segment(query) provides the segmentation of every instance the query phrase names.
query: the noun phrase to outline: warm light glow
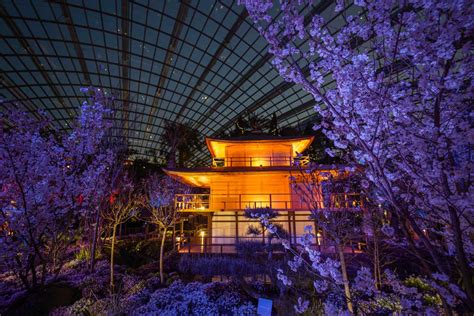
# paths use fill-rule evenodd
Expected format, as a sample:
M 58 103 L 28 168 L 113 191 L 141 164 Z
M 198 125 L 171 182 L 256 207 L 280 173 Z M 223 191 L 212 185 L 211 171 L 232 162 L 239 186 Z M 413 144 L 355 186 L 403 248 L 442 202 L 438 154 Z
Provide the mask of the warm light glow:
M 227 180 L 229 176 L 241 179 L 245 179 L 241 176 L 251 175 L 251 176 L 255 175 L 262 178 L 261 172 L 257 171 L 247 171 L 243 172 L 241 171 L 229 172 L 219 171 L 219 169 L 215 169 L 207 171 L 182 170 L 178 171 L 173 170 L 163 169 L 167 174 L 184 183 L 197 187 L 210 188 L 212 183 L 216 183 Z M 283 186 L 282 177 L 285 177 L 286 181 L 286 188 L 288 185 L 288 171 L 267 171 L 263 177 L 268 180 L 265 181 L 272 184 L 279 183 Z M 251 190 L 243 189 L 242 194 L 251 193 L 256 193 L 254 189 Z M 288 193 L 288 189 L 286 191 L 281 193 Z
M 205 231 L 200 231 L 201 242 L 200 249 L 201 253 L 204 253 L 205 240 L 204 239 L 205 235 Z
M 235 237 L 242 234 L 242 226 L 230 222 L 238 216 L 238 212 L 248 208 L 263 208 L 268 207 L 279 211 L 288 210 L 309 212 L 309 204 L 302 199 L 301 193 L 293 188 L 292 183 L 302 190 L 308 190 L 303 186 L 305 173 L 292 177 L 293 168 L 289 168 L 297 161 L 301 163 L 301 156 L 297 156 L 296 152 L 302 152 L 312 141 L 313 137 L 302 138 L 269 140 L 256 141 L 236 140 L 232 141 L 207 139 L 207 143 L 213 159 L 212 167 L 167 169 L 163 169 L 166 173 L 179 181 L 195 187 L 208 188 L 210 192 L 203 194 L 175 194 L 175 204 L 180 212 L 201 213 L 205 212 L 220 213 L 214 221 L 214 215 L 211 215 L 212 225 L 207 227 L 208 231 L 201 229 L 195 231 L 195 242 L 199 244 L 202 253 L 206 252 L 206 247 L 225 237 Z M 339 207 L 340 203 L 345 207 L 355 207 L 362 204 L 357 200 L 353 200 L 351 193 L 332 196 L 333 207 Z M 322 168 L 316 172 L 316 181 L 322 181 L 330 176 L 336 177 L 343 177 L 349 173 L 339 174 L 338 170 Z M 321 247 L 324 243 L 322 232 L 315 231 L 316 244 Z M 297 234 L 302 230 L 295 217 L 294 229 Z M 313 186 L 314 194 L 321 196 L 320 190 Z
M 176 237 L 176 243 L 178 248 L 178 252 L 181 248 L 181 237 L 179 236 Z
M 266 160 L 260 158 L 256 158 L 254 161 L 252 158 L 252 166 L 257 166 L 261 167 L 265 166 L 269 166 L 270 164 L 268 159 Z
M 286 145 L 291 146 L 292 150 L 291 156 L 295 156 L 299 153 L 302 153 L 312 142 L 315 136 L 307 136 L 303 137 L 297 137 L 289 139 L 288 138 L 265 140 L 224 140 L 218 139 L 206 138 L 206 142 L 212 157 L 220 157 L 222 158 L 227 157 L 227 147 L 232 145 L 239 144 L 245 145 L 247 147 L 256 145 L 263 146 L 267 147 L 269 152 L 272 152 L 272 147 L 276 145 Z

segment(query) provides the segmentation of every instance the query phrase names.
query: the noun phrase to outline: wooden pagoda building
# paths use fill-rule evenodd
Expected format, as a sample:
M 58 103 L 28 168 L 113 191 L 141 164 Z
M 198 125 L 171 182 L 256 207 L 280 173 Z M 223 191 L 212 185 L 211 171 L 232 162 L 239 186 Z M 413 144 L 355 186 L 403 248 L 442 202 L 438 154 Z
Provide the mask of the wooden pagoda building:
M 200 236 L 206 236 L 206 244 L 219 245 L 231 245 L 243 240 L 249 239 L 248 229 L 249 225 L 256 225 L 255 221 L 250 220 L 244 216 L 244 210 L 248 208 L 258 208 L 269 207 L 279 212 L 279 216 L 272 221 L 281 224 L 288 233 L 291 242 L 296 242 L 296 238 L 303 234 L 305 225 L 314 225 L 308 218 L 310 214 L 309 207 L 294 189 L 291 182 L 309 162 L 308 157 L 299 155 L 313 142 L 314 136 L 294 137 L 285 137 L 260 134 L 252 134 L 239 137 L 223 139 L 206 138 L 206 143 L 212 158 L 212 165 L 208 167 L 165 169 L 167 174 L 191 186 L 209 189 L 209 194 L 184 194 L 176 195 L 175 199 L 176 207 L 182 212 L 187 212 L 206 217 L 207 226 Z

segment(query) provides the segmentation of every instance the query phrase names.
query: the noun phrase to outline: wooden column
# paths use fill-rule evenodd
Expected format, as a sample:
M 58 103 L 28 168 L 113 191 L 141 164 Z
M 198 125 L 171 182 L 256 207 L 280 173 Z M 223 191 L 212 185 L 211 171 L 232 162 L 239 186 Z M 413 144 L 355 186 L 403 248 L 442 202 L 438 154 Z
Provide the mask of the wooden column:
M 295 243 L 297 242 L 296 231 L 296 216 L 295 211 L 292 211 L 293 219 L 293 234 Z
M 236 211 L 235 214 L 235 243 L 238 243 L 239 241 L 239 221 L 238 217 L 239 217 L 238 211 Z
M 208 212 L 207 220 L 208 236 L 208 237 L 210 241 L 209 243 L 212 244 L 212 218 L 213 214 L 211 211 L 209 214 Z
M 290 211 L 287 211 L 287 215 L 288 219 L 287 221 L 288 225 L 288 231 L 290 245 L 293 242 L 292 233 L 291 215 Z

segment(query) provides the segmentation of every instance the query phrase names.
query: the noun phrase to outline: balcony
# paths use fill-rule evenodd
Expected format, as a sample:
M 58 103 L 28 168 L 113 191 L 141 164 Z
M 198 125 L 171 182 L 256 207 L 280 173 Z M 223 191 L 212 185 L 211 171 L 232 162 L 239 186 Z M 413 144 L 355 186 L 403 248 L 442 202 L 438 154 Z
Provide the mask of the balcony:
M 177 244 L 177 248 L 180 254 L 234 254 L 238 253 L 238 244 L 242 242 L 251 242 L 262 243 L 262 237 L 245 237 L 241 236 L 237 237 L 223 236 L 215 236 L 213 237 L 194 237 L 180 238 L 180 240 Z M 348 242 L 343 249 L 343 252 L 347 254 L 360 254 L 366 246 L 365 236 L 361 235 L 358 235 Z M 329 241 L 320 237 L 316 237 L 315 242 L 309 247 L 322 253 L 330 254 L 334 254 L 335 250 L 332 242 Z M 273 254 L 285 254 L 285 249 L 281 243 L 281 240 L 274 238 L 271 243 Z M 266 238 L 267 245 L 265 247 L 258 249 L 255 255 L 265 255 L 268 248 L 268 242 Z M 216 239 L 222 242 L 215 242 Z
M 258 208 L 269 207 L 278 210 L 308 210 L 310 205 L 302 199 L 294 194 L 200 194 L 179 194 L 175 196 L 175 207 L 182 212 L 239 211 L 249 208 Z M 323 208 L 325 203 L 329 204 L 334 208 L 354 208 L 363 206 L 363 201 L 359 193 L 347 193 L 342 194 L 332 194 L 328 202 L 316 202 Z
M 309 164 L 309 157 L 305 156 L 293 157 L 290 156 L 286 157 L 237 157 L 215 158 L 212 159 L 212 167 L 261 167 L 284 166 L 303 166 Z

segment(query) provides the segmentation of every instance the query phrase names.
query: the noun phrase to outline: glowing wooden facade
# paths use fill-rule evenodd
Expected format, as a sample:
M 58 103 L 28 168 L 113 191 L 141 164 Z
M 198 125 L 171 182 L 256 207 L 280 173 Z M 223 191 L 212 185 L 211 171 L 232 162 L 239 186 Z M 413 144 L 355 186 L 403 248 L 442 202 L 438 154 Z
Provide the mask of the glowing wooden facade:
M 198 187 L 210 189 L 210 194 L 176 195 L 176 206 L 183 212 L 190 212 L 204 214 L 209 217 L 207 231 L 212 238 L 212 243 L 223 244 L 231 244 L 236 242 L 241 238 L 248 237 L 247 233 L 248 227 L 252 223 L 243 215 L 245 208 L 270 207 L 278 211 L 280 216 L 273 221 L 281 223 L 288 232 L 293 240 L 303 233 L 303 226 L 313 224 L 308 220 L 309 210 L 298 194 L 293 193 L 290 183 L 290 175 L 300 172 L 297 166 L 307 165 L 307 158 L 298 156 L 313 142 L 313 136 L 301 137 L 279 137 L 259 135 L 248 135 L 250 136 L 231 139 L 206 139 L 207 146 L 212 156 L 212 166 L 205 168 L 183 169 L 165 169 L 166 173 L 187 184 Z

